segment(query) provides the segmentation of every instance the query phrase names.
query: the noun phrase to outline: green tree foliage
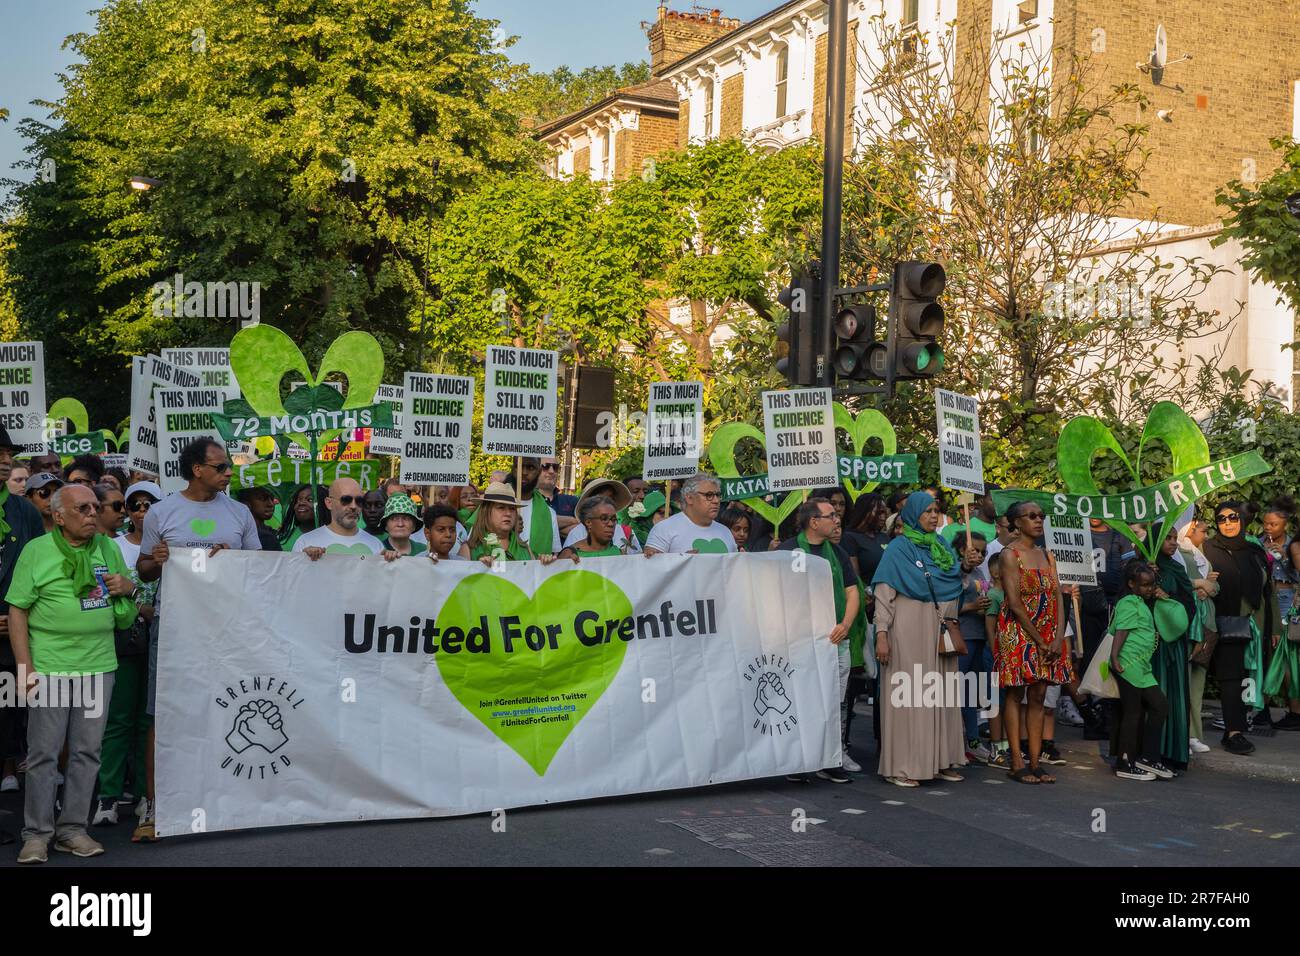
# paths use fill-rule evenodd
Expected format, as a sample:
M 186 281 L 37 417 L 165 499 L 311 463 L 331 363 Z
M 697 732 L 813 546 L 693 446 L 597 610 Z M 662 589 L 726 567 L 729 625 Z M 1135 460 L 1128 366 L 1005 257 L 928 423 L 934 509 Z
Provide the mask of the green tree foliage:
M 12 213 L 14 294 L 25 333 L 46 340 L 52 390 L 125 403 L 127 356 L 166 346 L 226 343 L 238 327 L 237 319 L 157 316 L 151 285 L 182 273 L 188 282 L 260 282 L 261 319 L 288 330 L 313 360 L 334 337 L 351 326 L 365 328 L 382 340 L 392 371 L 407 367 L 423 289 L 419 267 L 431 223 L 456 196 L 495 170 L 521 167 L 537 156 L 510 108 L 509 87 L 523 72 L 492 47 L 493 22 L 473 15 L 466 0 L 350 0 L 264 0 L 253 9 L 240 0 L 112 0 L 98 14 L 96 33 L 70 37 L 70 46 L 83 62 L 70 68 L 51 125 L 23 121 L 32 166 L 52 158 L 56 177 L 18 185 Z M 145 196 L 126 189 L 127 177 L 144 174 L 163 181 Z
M 576 73 L 566 65 L 546 73 L 530 73 L 518 80 L 513 89 L 521 116 L 532 125 L 541 125 L 601 101 L 620 89 L 650 81 L 650 70 L 648 62 L 625 62 L 621 67 L 607 66 L 591 66 Z
M 1240 261 L 1261 279 L 1274 285 L 1281 291 L 1292 309 L 1300 310 L 1300 219 L 1288 210 L 1285 200 L 1300 193 L 1300 143 L 1289 139 L 1272 139 L 1272 147 L 1282 153 L 1282 162 L 1268 179 L 1249 185 L 1236 180 L 1230 182 L 1216 195 L 1216 202 L 1228 211 L 1223 230 L 1214 240 L 1215 246 L 1234 238 L 1240 241 L 1246 252 Z

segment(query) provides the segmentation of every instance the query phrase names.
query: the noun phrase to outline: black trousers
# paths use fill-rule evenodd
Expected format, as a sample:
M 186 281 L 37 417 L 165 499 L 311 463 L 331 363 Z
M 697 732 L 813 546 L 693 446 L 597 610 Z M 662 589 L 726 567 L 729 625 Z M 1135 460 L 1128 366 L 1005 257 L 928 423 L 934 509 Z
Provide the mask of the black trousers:
M 1246 705 L 1242 697 L 1242 685 L 1245 675 L 1244 660 L 1247 642 L 1224 643 L 1221 639 L 1216 645 L 1210 663 L 1220 689 L 1221 703 L 1226 732 L 1245 732 L 1247 728 Z
M 1161 736 L 1168 711 L 1168 701 L 1158 686 L 1138 688 L 1129 683 L 1119 674 L 1115 674 L 1116 680 L 1120 693 L 1121 712 L 1117 756 L 1127 756 L 1130 760 L 1141 759 L 1159 760 Z

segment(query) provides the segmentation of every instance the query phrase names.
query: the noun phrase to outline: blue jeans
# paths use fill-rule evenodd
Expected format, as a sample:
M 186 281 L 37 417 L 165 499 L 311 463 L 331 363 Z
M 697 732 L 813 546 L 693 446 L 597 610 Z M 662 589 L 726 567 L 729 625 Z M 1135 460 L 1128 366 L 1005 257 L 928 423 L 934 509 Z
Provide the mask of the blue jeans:
M 960 656 L 958 661 L 959 669 L 964 678 L 963 687 L 972 686 L 966 675 L 976 675 L 977 679 L 973 686 L 980 688 L 980 693 L 989 685 L 986 677 L 980 679 L 979 675 L 988 675 L 991 671 L 991 660 L 986 654 L 986 640 L 974 640 L 966 638 L 967 653 Z M 962 713 L 965 737 L 967 741 L 978 740 L 978 714 L 981 709 L 981 702 L 971 699 L 963 700 Z M 967 699 L 972 695 L 966 693 Z

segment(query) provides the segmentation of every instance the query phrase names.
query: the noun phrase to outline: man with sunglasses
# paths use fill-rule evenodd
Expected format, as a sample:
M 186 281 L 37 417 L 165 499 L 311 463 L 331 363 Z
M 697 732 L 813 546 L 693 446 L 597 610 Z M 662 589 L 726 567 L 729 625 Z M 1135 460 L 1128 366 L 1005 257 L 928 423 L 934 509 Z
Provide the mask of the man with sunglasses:
M 142 582 L 158 581 L 174 549 L 181 560 L 189 560 L 191 552 L 199 550 L 211 557 L 223 549 L 259 551 L 260 543 L 254 518 L 247 507 L 225 494 L 230 482 L 232 466 L 224 445 L 207 437 L 195 439 L 182 449 L 179 458 L 179 471 L 189 481 L 186 489 L 168 495 L 149 508 L 145 517 L 136 572 Z M 136 842 L 154 842 L 154 730 L 151 725 L 146 755 L 147 801 L 144 813 L 132 839 Z M 157 676 L 157 657 L 163 588 L 160 584 L 155 601 L 156 611 L 150 632 L 147 715 L 152 718 L 155 711 Z
M 294 544 L 293 551 L 306 553 L 313 561 L 328 553 L 355 554 L 367 550 L 372 554 L 380 554 L 384 549 L 383 543 L 376 537 L 358 526 L 362 514 L 364 493 L 360 485 L 354 478 L 340 477 L 330 484 L 325 504 L 331 516 L 330 523 L 300 536 Z
M 735 553 L 737 549 L 731 530 L 716 520 L 721 505 L 721 486 L 718 478 L 704 473 L 698 473 L 685 480 L 680 491 L 684 509 L 654 525 L 647 538 L 645 548 L 647 555 L 660 553 Z
M 575 496 L 556 492 L 560 465 L 555 457 L 542 457 L 540 461 L 540 469 L 536 487 L 537 491 L 547 502 L 556 515 L 558 528 L 561 536 L 567 536 L 569 532 L 579 524 L 575 515 L 579 498 Z
M 525 503 L 520 510 L 521 529 L 518 537 L 536 556 L 544 553 L 557 554 L 562 547 L 563 540 L 557 515 L 539 489 L 539 480 L 541 473 L 541 459 L 534 457 L 523 457 L 520 462 L 519 475 L 522 481 L 517 497 Z M 508 476 L 506 483 L 513 486 L 516 480 L 513 473 Z
M 19 446 L 14 443 L 5 427 L 0 424 L 0 672 L 15 674 L 15 660 L 9 639 L 8 606 L 3 599 L 9 588 L 16 562 L 28 543 L 46 533 L 40 512 L 24 495 L 11 493 L 7 485 Z M 17 790 L 16 764 L 21 746 L 19 735 L 19 713 L 16 706 L 5 706 L 5 701 L 0 701 L 0 791 Z M 0 843 L 10 843 L 13 838 L 0 831 Z M 44 500 L 45 509 L 48 514 L 48 497 L 58 485 L 52 485 Z

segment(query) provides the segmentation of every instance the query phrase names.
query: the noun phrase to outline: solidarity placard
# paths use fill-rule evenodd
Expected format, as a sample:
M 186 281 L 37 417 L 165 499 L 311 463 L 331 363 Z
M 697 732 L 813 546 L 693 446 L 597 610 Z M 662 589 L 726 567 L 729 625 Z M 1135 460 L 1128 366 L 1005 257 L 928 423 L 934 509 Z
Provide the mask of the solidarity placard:
M 469 377 L 406 372 L 404 380 L 403 395 L 400 480 L 404 483 L 463 485 L 469 481 L 475 382 Z
M 703 429 L 702 396 L 703 382 L 658 382 L 650 384 L 645 433 L 643 476 L 646 480 L 663 480 L 689 477 L 698 471 Z
M 979 495 L 984 494 L 984 488 L 978 402 L 977 398 L 935 388 L 938 443 L 940 462 L 940 484 L 946 487 Z
M 155 394 L 155 404 L 158 429 L 160 465 L 160 484 L 164 493 L 182 490 L 188 485 L 188 477 L 181 475 L 179 457 L 182 449 L 193 440 L 202 437 L 211 438 L 224 446 L 224 442 L 213 419 L 212 414 L 221 411 L 224 401 L 223 391 L 216 389 L 186 388 L 182 389 L 159 389 Z
M 16 342 L 0 344 L 0 421 L 9 433 L 11 440 L 20 446 L 17 455 L 39 454 L 45 450 L 45 435 L 46 399 L 42 342 Z
M 838 485 L 840 480 L 837 466 L 832 392 L 830 388 L 763 391 L 765 441 L 768 461 L 768 484 L 771 492 Z
M 483 453 L 517 456 L 554 456 L 556 441 L 558 352 L 490 345 L 487 353 L 483 438 Z
M 200 388 L 219 388 L 226 399 L 240 398 L 241 392 L 240 387 L 231 369 L 229 348 L 169 348 L 161 350 L 161 358 L 177 367 L 198 375 Z
M 377 388 L 373 401 L 377 404 L 382 402 L 389 404 L 392 414 L 392 426 L 385 428 L 374 428 L 371 433 L 370 454 L 400 456 L 402 452 L 401 417 L 403 402 L 403 387 L 395 385 L 382 384 Z

